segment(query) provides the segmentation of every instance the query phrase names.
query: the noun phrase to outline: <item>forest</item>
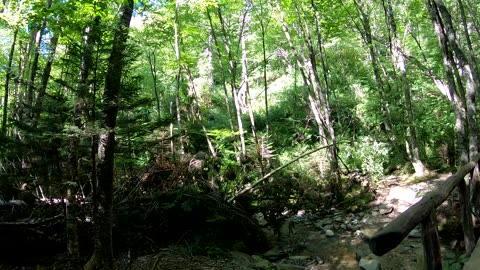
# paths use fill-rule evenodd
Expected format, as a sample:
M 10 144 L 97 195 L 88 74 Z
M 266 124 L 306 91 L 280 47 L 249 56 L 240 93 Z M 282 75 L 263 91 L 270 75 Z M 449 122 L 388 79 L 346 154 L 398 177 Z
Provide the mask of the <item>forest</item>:
M 133 259 L 178 247 L 190 256 L 228 257 L 232 250 L 257 258 L 255 269 L 359 269 L 354 268 L 283 268 L 255 257 L 273 249 L 273 242 L 301 227 L 296 220 L 301 213 L 322 219 L 339 211 L 354 216 L 369 208 L 390 176 L 396 179 L 393 184 L 418 183 L 457 171 L 464 164 L 478 161 L 477 101 L 480 96 L 480 75 L 477 60 L 480 54 L 480 6 L 474 0 L 242 0 L 1 0 L 0 9 L 0 269 L 136 269 L 119 267 L 121 258 Z M 477 167 L 469 183 L 471 214 L 480 218 L 480 187 Z M 143 269 L 237 269 L 241 268 L 155 267 L 162 255 L 155 255 L 155 266 Z

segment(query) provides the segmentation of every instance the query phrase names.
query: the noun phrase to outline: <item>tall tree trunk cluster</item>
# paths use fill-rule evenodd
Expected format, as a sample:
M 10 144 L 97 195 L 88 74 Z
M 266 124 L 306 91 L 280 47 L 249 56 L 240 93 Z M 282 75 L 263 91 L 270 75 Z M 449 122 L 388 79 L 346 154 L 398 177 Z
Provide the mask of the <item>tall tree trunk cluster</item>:
M 472 63 L 473 57 L 469 60 L 459 44 L 456 29 L 449 11 L 442 0 L 426 0 L 425 2 L 430 15 L 431 20 L 434 27 L 442 54 L 448 89 L 448 98 L 454 108 L 456 122 L 455 126 L 457 137 L 457 146 L 459 151 L 460 163 L 465 164 L 470 160 L 474 160 L 478 154 L 478 126 L 477 126 L 475 97 L 480 93 L 480 83 L 477 75 L 472 71 L 477 68 L 472 68 Z M 475 214 L 480 217 L 480 189 L 478 171 L 476 171 L 470 181 L 471 189 L 473 193 L 472 201 Z M 465 191 L 468 195 L 469 190 L 465 188 Z M 469 35 L 467 31 L 464 35 Z

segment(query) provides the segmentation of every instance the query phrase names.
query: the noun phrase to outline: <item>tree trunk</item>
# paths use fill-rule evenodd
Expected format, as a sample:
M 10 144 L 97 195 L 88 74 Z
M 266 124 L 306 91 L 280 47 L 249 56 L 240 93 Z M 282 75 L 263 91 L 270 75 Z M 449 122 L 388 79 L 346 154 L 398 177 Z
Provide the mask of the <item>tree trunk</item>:
M 114 168 L 115 131 L 118 109 L 119 98 L 118 97 L 121 84 L 122 70 L 124 66 L 124 52 L 128 35 L 128 30 L 133 11 L 134 0 L 125 0 L 121 7 L 121 16 L 115 30 L 113 38 L 113 47 L 108 62 L 108 66 L 105 83 L 105 89 L 103 95 L 102 124 L 102 130 L 99 135 L 98 154 L 98 173 L 97 177 L 98 181 L 97 194 L 99 205 L 95 215 L 95 251 L 94 255 L 95 265 L 94 269 L 103 269 L 108 270 L 113 268 L 112 229 L 112 214 L 113 192 Z
M 32 112 L 34 96 L 35 84 L 35 80 L 37 75 L 38 69 L 38 65 L 43 37 L 46 27 L 47 19 L 46 15 L 43 19 L 42 25 L 38 32 L 37 31 L 36 45 L 34 53 L 34 57 L 31 68 L 30 73 L 30 77 L 28 83 L 28 87 L 26 95 L 26 99 L 25 103 L 28 108 L 27 112 L 29 117 L 27 118 L 33 117 L 33 112 Z M 52 4 L 52 0 L 47 0 L 47 9 L 51 9 L 50 8 Z M 21 115 L 22 118 L 26 115 Z
M 177 123 L 177 127 L 180 133 L 179 136 L 180 151 L 183 155 L 185 149 L 183 139 L 184 132 L 182 129 L 182 119 L 180 102 L 181 80 L 181 61 L 180 57 L 181 57 L 180 49 L 179 24 L 178 11 L 179 5 L 179 1 L 175 1 L 175 5 L 174 28 L 174 43 L 175 55 L 177 63 L 176 86 L 176 94 L 175 98 L 176 108 Z
M 217 14 L 220 21 L 220 24 L 224 40 L 224 44 L 228 59 L 229 63 L 230 73 L 230 85 L 234 106 L 235 110 L 238 129 L 240 138 L 241 146 L 241 155 L 239 159 L 243 159 L 246 155 L 245 133 L 241 116 L 242 112 L 240 98 L 237 91 L 236 80 L 237 68 L 237 64 L 234 58 L 231 48 L 231 43 L 226 28 L 225 21 L 223 17 L 220 5 L 217 5 Z M 242 23 L 241 27 L 240 32 L 243 32 L 243 28 L 244 24 Z M 242 19 L 240 20 L 244 21 L 246 14 L 244 14 Z
M 158 92 L 157 81 L 156 59 L 156 56 L 154 51 L 147 51 L 147 59 L 149 64 L 150 70 L 152 76 L 154 92 L 155 96 L 157 111 L 159 117 L 161 117 L 160 101 L 160 97 Z
M 406 60 L 401 50 L 401 44 L 398 37 L 396 23 L 393 11 L 391 0 L 387 0 L 387 4 L 382 0 L 386 15 L 386 19 L 390 33 L 391 38 L 390 49 L 392 53 L 392 59 L 395 69 L 400 72 L 401 86 L 404 92 L 405 102 L 408 118 L 409 144 L 409 158 L 415 170 L 415 174 L 418 176 L 423 176 L 427 170 L 420 157 L 420 151 L 418 146 L 412 105 L 411 100 L 411 89 L 407 77 Z
M 9 84 L 11 76 L 13 59 L 14 55 L 17 38 L 18 32 L 18 27 L 16 27 L 13 36 L 11 47 L 10 49 L 8 63 L 6 71 L 5 82 L 5 87 L 3 103 L 2 125 L 1 131 L 1 135 L 6 136 L 7 134 L 7 126 L 8 110 L 9 88 Z
M 227 88 L 227 80 L 226 78 L 224 66 L 222 61 L 220 45 L 217 38 L 213 24 L 211 15 L 209 10 L 208 8 L 206 12 L 210 27 L 211 33 L 215 46 L 217 53 L 218 56 L 220 69 L 222 82 L 222 86 L 224 91 L 224 95 L 225 105 L 227 110 L 228 118 L 230 126 L 231 131 L 235 130 L 233 122 L 233 118 L 232 113 L 230 108 L 228 91 Z
M 269 130 L 269 114 L 268 95 L 268 91 L 267 70 L 267 66 L 266 45 L 265 38 L 266 30 L 266 26 L 262 17 L 267 15 L 267 14 L 264 10 L 263 5 L 260 4 L 260 14 L 259 19 L 261 31 L 262 43 L 262 60 L 263 82 L 264 93 L 265 115 L 265 121 L 267 138 L 268 138 Z
M 50 51 L 47 62 L 45 66 L 43 71 L 41 84 L 39 85 L 38 90 L 37 96 L 35 104 L 33 108 L 32 127 L 36 128 L 38 124 L 43 107 L 43 103 L 45 96 L 48 83 L 56 50 L 59 37 L 55 34 L 50 41 Z
M 378 88 L 378 92 L 380 99 L 381 104 L 381 108 L 384 119 L 385 130 L 388 132 L 392 131 L 391 113 L 386 99 L 385 90 L 384 80 L 381 74 L 376 52 L 375 51 L 375 46 L 373 42 L 372 31 L 371 32 L 370 20 L 369 16 L 365 12 L 361 4 L 354 0 L 354 2 L 361 16 L 362 29 L 358 28 L 359 32 L 361 33 L 365 43 L 368 46 L 370 59 L 376 83 Z
M 295 61 L 299 68 L 307 90 L 308 101 L 316 123 L 318 127 L 320 142 L 325 145 L 329 145 L 329 141 L 333 146 L 328 149 L 327 154 L 328 161 L 330 165 L 329 172 L 335 176 L 331 184 L 331 188 L 335 195 L 341 196 L 341 189 L 338 182 L 339 178 L 338 158 L 337 154 L 335 133 L 333 128 L 333 124 L 330 118 L 331 114 L 328 96 L 328 89 L 322 84 L 317 67 L 317 60 L 316 58 L 318 53 L 315 48 L 322 45 L 319 29 L 316 29 L 316 36 L 318 44 L 314 45 L 312 41 L 312 33 L 307 21 L 307 17 L 302 8 L 296 5 L 297 17 L 298 18 L 296 30 L 298 36 L 302 38 L 305 45 L 304 52 L 299 52 L 293 43 L 289 30 L 282 12 L 282 28 L 290 48 L 293 54 Z M 282 11 L 279 1 L 276 1 L 277 8 L 281 13 Z
M 426 5 L 430 15 L 439 43 L 442 52 L 445 71 L 446 71 L 449 91 L 449 99 L 454 108 L 455 120 L 455 127 L 457 138 L 460 158 L 459 159 L 461 165 L 466 164 L 470 158 L 467 143 L 465 131 L 465 125 L 470 123 L 465 121 L 465 108 L 464 103 L 456 91 L 456 87 L 454 79 L 454 72 L 452 69 L 456 67 L 456 64 L 452 54 L 451 42 L 455 40 L 448 40 L 453 37 L 447 37 L 450 33 L 443 27 L 453 27 L 453 25 L 448 22 L 445 24 L 442 19 L 449 19 L 440 15 L 436 0 L 426 0 Z M 460 189 L 461 199 L 463 202 L 461 211 L 464 217 L 463 227 L 466 239 L 475 239 L 472 228 L 472 221 L 470 213 L 470 203 L 466 200 L 461 198 L 468 198 L 469 191 L 466 187 Z M 468 246 L 466 247 L 468 255 L 472 252 L 472 244 L 467 240 Z M 473 197 L 472 205 L 476 211 L 478 209 L 475 204 L 477 197 Z M 475 168 L 474 178 L 478 178 L 478 172 Z M 471 185 L 475 187 L 473 177 L 471 180 Z
M 478 131 L 476 115 L 476 108 L 475 99 L 476 93 L 480 92 L 480 86 L 478 82 L 477 75 L 472 72 L 472 67 L 463 51 L 460 47 L 457 41 L 456 33 L 451 16 L 442 0 L 425 0 L 431 15 L 432 20 L 436 29 L 437 36 L 441 36 L 445 48 L 441 50 L 449 52 L 448 56 L 449 64 L 458 70 L 457 74 L 461 75 L 464 81 L 467 90 L 463 93 L 464 97 L 466 112 L 466 118 L 468 126 L 468 149 L 465 145 L 462 150 L 464 151 L 463 155 L 468 154 L 468 156 L 461 158 L 462 163 L 466 160 L 472 160 L 476 158 L 478 154 Z M 476 216 L 480 217 L 480 183 L 477 169 L 471 179 L 472 199 L 472 205 Z M 458 78 L 457 82 L 461 88 L 462 81 Z M 465 129 L 462 134 L 465 138 Z M 464 143 L 467 143 L 464 138 Z
M 474 51 L 471 39 L 470 32 L 468 28 L 467 18 L 465 12 L 464 5 L 462 1 L 463 0 L 457 0 L 458 5 L 460 12 L 465 38 L 467 44 L 468 52 L 468 62 L 470 63 L 471 67 L 472 74 L 474 81 L 477 86 L 477 90 L 476 94 L 480 99 L 480 89 L 478 89 L 480 84 L 480 80 L 478 66 L 475 56 L 475 51 Z
M 262 155 L 262 148 L 260 144 L 258 139 L 253 111 L 249 94 L 249 87 L 248 64 L 248 58 L 246 42 L 247 36 L 247 32 L 248 28 L 246 25 L 241 33 L 242 64 L 242 84 L 241 88 L 244 90 L 240 91 L 245 94 L 246 109 L 249 115 L 253 139 L 254 139 L 257 157 L 257 162 L 258 160 L 261 175 L 264 176 L 265 174 Z

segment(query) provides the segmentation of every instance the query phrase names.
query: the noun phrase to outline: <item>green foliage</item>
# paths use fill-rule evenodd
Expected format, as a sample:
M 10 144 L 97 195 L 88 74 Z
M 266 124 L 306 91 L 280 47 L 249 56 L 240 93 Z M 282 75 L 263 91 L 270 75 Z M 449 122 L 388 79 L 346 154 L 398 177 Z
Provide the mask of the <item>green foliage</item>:
M 376 179 L 379 179 L 384 173 L 384 167 L 388 164 L 390 155 L 391 148 L 389 144 L 378 141 L 368 136 L 361 137 L 349 144 L 342 144 L 340 147 L 340 156 L 349 168 L 359 168 L 362 172 L 367 173 Z
M 463 254 L 459 256 L 455 254 L 451 253 L 447 253 L 442 262 L 443 269 L 450 270 L 459 270 L 463 269 L 463 265 L 468 261 L 468 257 L 464 254 Z

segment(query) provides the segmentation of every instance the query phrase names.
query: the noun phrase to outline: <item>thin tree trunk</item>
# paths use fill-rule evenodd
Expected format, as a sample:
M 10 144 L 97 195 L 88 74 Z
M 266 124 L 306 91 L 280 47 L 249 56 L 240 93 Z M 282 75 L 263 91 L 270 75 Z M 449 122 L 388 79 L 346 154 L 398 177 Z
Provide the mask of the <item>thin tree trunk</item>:
M 113 36 L 113 45 L 109 60 L 105 83 L 105 89 L 103 95 L 102 124 L 102 130 L 99 137 L 98 152 L 98 182 L 97 195 L 99 206 L 96 210 L 95 221 L 95 252 L 93 257 L 95 262 L 93 269 L 101 269 L 108 270 L 113 269 L 112 225 L 113 187 L 114 175 L 115 130 L 117 118 L 119 100 L 118 96 L 121 85 L 122 72 L 124 65 L 124 52 L 128 35 L 128 30 L 133 11 L 134 4 L 134 0 L 125 0 L 121 7 L 121 14 Z
M 317 52 L 314 48 L 312 40 L 312 34 L 310 30 L 304 13 L 298 5 L 295 5 L 298 20 L 296 29 L 299 37 L 303 38 L 305 52 L 300 53 L 294 45 L 280 5 L 279 1 L 276 1 L 277 8 L 282 14 L 282 28 L 293 55 L 296 62 L 299 68 L 307 90 L 308 99 L 312 113 L 314 114 L 314 118 L 318 128 L 320 140 L 324 145 L 328 145 L 330 140 L 331 144 L 336 144 L 335 133 L 333 129 L 333 124 L 330 119 L 330 107 L 328 97 L 327 89 L 322 88 L 322 85 L 317 68 L 317 62 L 316 58 Z M 327 157 L 330 164 L 330 171 L 335 177 L 331 183 L 332 192 L 335 192 L 335 195 L 341 196 L 341 192 L 338 181 L 339 177 L 338 162 L 336 151 L 336 146 L 332 146 L 327 153 Z M 318 30 L 316 34 L 317 41 L 321 41 Z M 321 46 L 321 43 L 316 45 Z M 321 164 L 320 168 L 324 167 Z
M 157 78 L 156 61 L 156 57 L 155 52 L 151 51 L 147 51 L 147 57 L 153 82 L 153 85 L 156 103 L 158 116 L 161 117 L 160 102 L 160 97 L 158 91 L 157 82 Z
M 17 39 L 18 31 L 18 27 L 16 27 L 14 31 L 12 42 L 9 54 L 8 63 L 6 71 L 5 82 L 4 94 L 3 105 L 2 124 L 1 135 L 6 136 L 7 134 L 7 128 L 8 110 L 9 88 L 10 79 L 11 77 L 13 60 Z
M 266 26 L 262 17 L 266 15 L 266 12 L 264 12 L 264 9 L 262 4 L 260 4 L 260 15 L 259 20 L 261 29 L 262 45 L 262 59 L 263 81 L 264 94 L 265 114 L 265 121 L 267 138 L 268 138 L 269 130 L 269 116 L 268 95 L 268 90 L 267 71 L 267 67 L 266 46 L 265 38 L 266 32 Z
M 378 92 L 380 99 L 381 104 L 381 108 L 384 119 L 385 130 L 388 132 L 392 132 L 392 126 L 391 115 L 386 98 L 384 80 L 381 74 L 377 57 L 377 53 L 375 51 L 375 46 L 373 42 L 372 31 L 371 32 L 370 20 L 369 16 L 365 12 L 359 1 L 353 0 L 361 17 L 362 29 L 358 28 L 358 29 L 362 34 L 364 41 L 368 46 L 370 59 L 376 83 L 378 88 Z
M 25 103 L 28 108 L 29 117 L 33 117 L 32 111 L 33 105 L 35 85 L 35 81 L 38 71 L 38 66 L 40 54 L 41 46 L 46 27 L 47 19 L 46 15 L 43 19 L 42 25 L 37 34 L 36 46 L 35 49 L 30 76 L 28 84 L 28 89 L 26 95 L 26 99 Z M 47 9 L 51 9 L 50 8 L 52 4 L 52 0 L 47 0 Z
M 50 53 L 42 75 L 42 79 L 41 83 L 37 89 L 37 96 L 33 111 L 32 128 L 36 128 L 38 124 L 43 107 L 43 103 L 45 96 L 48 83 L 56 50 L 59 37 L 55 34 L 50 41 Z
M 265 174 L 262 155 L 262 147 L 259 142 L 257 134 L 253 110 L 249 93 L 249 88 L 248 65 L 248 58 L 246 42 L 247 36 L 246 38 L 248 27 L 244 27 L 241 36 L 242 61 L 242 91 L 245 95 L 246 109 L 248 112 L 251 124 L 252 136 L 254 140 L 256 149 L 257 158 L 260 168 L 260 172 L 263 177 Z
M 480 97 L 480 82 L 478 66 L 475 56 L 475 51 L 474 51 L 469 30 L 463 2 L 461 1 L 463 0 L 457 0 L 458 5 L 460 12 L 464 33 L 468 49 L 468 62 L 469 62 L 471 66 L 472 76 L 477 89 L 476 90 L 476 94 L 479 99 Z
M 189 87 L 190 87 L 193 99 L 194 100 L 192 108 L 192 112 L 194 119 L 198 118 L 199 121 L 201 126 L 202 126 L 202 130 L 206 139 L 208 148 L 210 153 L 213 157 L 216 157 L 217 155 L 216 151 L 210 138 L 208 135 L 208 131 L 204 123 L 204 119 L 200 109 L 200 106 L 198 104 L 198 96 L 199 96 L 194 83 L 194 79 L 188 67 L 184 67 L 188 79 Z
M 18 77 L 16 81 L 15 92 L 15 106 L 13 112 L 13 118 L 17 121 L 21 121 L 21 116 L 23 112 L 23 106 L 21 103 L 23 98 L 22 95 L 25 94 L 25 86 L 29 87 L 25 82 L 25 78 L 28 74 L 29 64 L 29 60 L 32 55 L 33 48 L 35 43 L 35 34 L 33 33 L 30 38 L 28 42 L 25 46 L 23 50 L 20 51 L 21 56 L 20 57 L 19 66 Z
M 317 42 L 316 47 L 318 47 L 318 53 L 313 50 L 313 46 L 309 48 L 313 52 L 310 56 L 314 58 L 318 54 L 321 64 L 323 77 L 323 88 L 319 94 L 320 100 L 322 104 L 323 124 L 326 128 L 329 137 L 328 139 L 333 146 L 328 149 L 328 153 L 331 172 L 335 175 L 335 183 L 332 184 L 336 187 L 335 191 L 340 193 L 341 189 L 339 184 L 340 178 L 340 173 L 338 163 L 338 156 L 335 131 L 331 119 L 331 111 L 329 98 L 330 88 L 328 78 L 328 70 L 323 49 L 323 41 L 321 33 L 318 11 L 313 0 L 309 2 L 314 12 L 315 30 L 316 38 Z M 315 70 L 316 80 L 321 81 L 318 74 L 318 70 Z M 329 143 L 328 140 L 325 145 Z
M 398 36 L 395 18 L 394 15 L 391 0 L 387 0 L 387 3 L 382 1 L 386 15 L 386 19 L 390 33 L 391 40 L 390 45 L 390 49 L 392 53 L 392 60 L 396 69 L 400 72 L 401 85 L 404 93 L 406 109 L 408 117 L 409 145 L 409 154 L 410 160 L 415 170 L 415 174 L 418 176 L 423 176 L 427 170 L 421 159 L 417 140 L 412 103 L 411 102 L 411 89 L 407 77 L 406 60 L 401 50 L 401 44 Z
M 227 53 L 229 63 L 230 71 L 230 84 L 235 110 L 237 120 L 237 124 L 240 138 L 241 146 L 241 154 L 240 159 L 242 159 L 246 156 L 245 131 L 244 133 L 243 122 L 241 116 L 242 112 L 240 98 L 237 92 L 236 80 L 237 66 L 236 62 L 233 56 L 230 39 L 227 33 L 224 19 L 222 13 L 220 5 L 217 5 L 217 14 L 220 21 L 220 24 L 224 40 L 225 49 Z M 244 24 L 242 23 L 241 27 L 240 32 L 243 32 L 243 28 Z M 244 14 L 241 20 L 244 21 L 246 14 Z
M 180 48 L 179 31 L 179 19 L 178 14 L 179 2 L 175 0 L 175 6 L 174 29 L 174 43 L 175 55 L 177 63 L 176 86 L 176 95 L 175 100 L 176 106 L 177 126 L 180 133 L 179 138 L 180 150 L 183 155 L 185 147 L 183 140 L 184 131 L 182 129 L 182 120 L 180 100 L 181 82 L 181 62 L 180 64 L 181 58 Z
M 210 11 L 208 8 L 206 12 L 210 27 L 212 37 L 214 42 L 218 57 L 219 61 L 221 76 L 222 80 L 222 84 L 224 92 L 224 96 L 225 104 L 227 110 L 228 118 L 230 126 L 231 131 L 235 130 L 233 122 L 233 118 L 232 113 L 230 108 L 228 91 L 226 81 L 227 83 L 224 66 L 222 60 L 221 54 L 220 45 L 215 32 Z M 213 74 L 213 69 L 212 72 Z

